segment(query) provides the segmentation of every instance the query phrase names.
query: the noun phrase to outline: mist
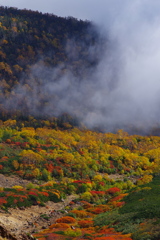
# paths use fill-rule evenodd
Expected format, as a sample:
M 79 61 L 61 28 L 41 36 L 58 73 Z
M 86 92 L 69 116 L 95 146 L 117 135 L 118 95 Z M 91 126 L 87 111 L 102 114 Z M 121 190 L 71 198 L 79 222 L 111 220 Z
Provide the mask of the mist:
M 92 48 L 90 50 L 90 57 L 93 58 L 99 53 L 99 62 L 96 68 L 89 71 L 81 81 L 73 73 L 72 68 L 68 69 L 66 73 L 61 76 L 60 73 L 63 68 L 63 64 L 54 69 L 46 67 L 42 60 L 33 65 L 29 78 L 29 84 L 33 93 L 21 83 L 14 88 L 14 93 L 10 99 L 6 100 L 5 106 L 12 108 L 14 103 L 14 107 L 19 108 L 17 103 L 23 99 L 27 105 L 29 113 L 38 116 L 58 116 L 65 112 L 75 116 L 89 128 L 93 129 L 98 128 L 104 131 L 114 131 L 119 128 L 126 130 L 132 128 L 141 131 L 147 132 L 152 128 L 160 125 L 160 113 L 159 109 L 160 103 L 160 9 L 160 1 L 138 0 L 133 1 L 127 0 L 115 0 L 105 2 L 105 9 L 100 12 L 95 12 L 94 23 L 97 27 L 97 31 L 106 37 L 105 51 L 102 52 Z M 66 51 L 68 55 L 77 56 L 74 47 L 74 43 L 72 49 L 68 49 L 66 43 Z M 34 79 L 35 77 L 40 79 L 42 88 L 39 88 Z M 39 108 L 39 103 L 43 101 L 48 103 Z M 43 100 L 40 96 L 43 95 Z M 58 81 L 56 81 L 58 75 Z

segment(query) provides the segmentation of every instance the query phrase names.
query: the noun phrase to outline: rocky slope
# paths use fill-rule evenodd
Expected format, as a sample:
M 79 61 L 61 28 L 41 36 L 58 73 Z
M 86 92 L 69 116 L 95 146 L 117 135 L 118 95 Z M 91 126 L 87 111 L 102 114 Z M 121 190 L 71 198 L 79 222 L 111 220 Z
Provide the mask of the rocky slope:
M 32 233 L 40 231 L 42 229 L 48 228 L 50 225 L 54 223 L 56 219 L 62 216 L 61 210 L 65 208 L 70 202 L 71 201 L 77 197 L 74 195 L 70 195 L 72 196 L 69 196 L 62 202 L 57 203 L 49 202 L 46 203 L 46 206 L 37 206 L 39 205 L 28 207 L 30 208 L 23 208 L 9 209 L 8 213 L 4 212 L 6 211 L 0 210 L 0 236 L 13 240 L 25 240 L 32 239 Z M 21 179 L 17 177 L 13 176 L 8 177 L 1 174 L 0 175 L 0 186 L 3 187 L 11 187 L 16 185 L 20 185 L 25 187 L 29 182 L 29 181 Z
M 57 203 L 49 202 L 46 203 L 46 206 L 42 207 L 38 206 L 33 206 L 29 208 L 15 209 L 9 209 L 8 213 L 6 213 L 1 210 L 0 215 L 0 226 L 3 230 L 1 235 L 10 239 L 22 240 L 27 239 L 32 239 L 32 233 L 39 231 L 42 229 L 48 228 L 51 224 L 55 223 L 56 219 L 61 217 L 64 214 L 60 212 L 63 209 L 68 205 L 70 201 L 72 201 L 75 197 L 76 196 L 73 195 L 69 196 L 62 202 Z

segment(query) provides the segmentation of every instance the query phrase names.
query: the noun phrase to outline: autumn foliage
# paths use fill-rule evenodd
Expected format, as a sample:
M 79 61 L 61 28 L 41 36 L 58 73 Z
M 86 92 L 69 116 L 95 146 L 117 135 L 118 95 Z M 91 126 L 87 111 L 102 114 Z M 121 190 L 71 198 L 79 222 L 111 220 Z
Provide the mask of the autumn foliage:
M 77 118 L 66 113 L 58 114 L 62 111 L 58 107 L 61 100 L 62 94 L 58 95 L 57 91 L 52 92 L 49 86 L 61 82 L 64 77 L 73 75 L 75 85 L 78 86 L 96 67 L 99 61 L 98 56 L 103 53 L 103 47 L 104 37 L 100 36 L 92 22 L 79 20 L 71 17 L 63 18 L 50 14 L 44 14 L 37 12 L 5 7 L 0 6 L 0 96 L 1 100 L 0 109 L 0 174 L 18 179 L 19 183 L 15 185 L 6 181 L 0 188 L 0 208 L 2 212 L 9 212 L 10 208 L 21 209 L 33 206 L 48 208 L 47 203 L 51 201 L 55 203 L 60 202 L 61 209 L 51 211 L 48 215 L 40 216 L 51 226 L 33 234 L 36 239 L 43 240 L 63 239 L 72 240 L 145 240 L 160 239 L 160 212 L 159 208 L 160 196 L 159 182 L 160 166 L 160 137 L 151 135 L 145 136 L 131 135 L 121 129 L 114 133 L 104 133 L 87 129 Z M 157 135 L 160 129 L 156 128 L 152 131 Z M 66 204 L 71 195 L 72 200 Z M 52 70 L 55 70 L 55 77 Z
M 74 223 L 77 221 L 72 217 L 66 216 L 61 218 L 60 218 L 55 221 L 58 223 Z

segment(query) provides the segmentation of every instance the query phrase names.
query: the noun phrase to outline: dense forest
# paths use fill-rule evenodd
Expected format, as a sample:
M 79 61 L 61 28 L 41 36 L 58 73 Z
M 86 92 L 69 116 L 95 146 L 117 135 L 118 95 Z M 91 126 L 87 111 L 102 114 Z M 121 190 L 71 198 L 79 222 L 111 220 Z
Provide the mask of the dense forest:
M 44 14 L 28 10 L 19 10 L 15 8 L 0 7 L 0 235 L 0 239 L 27 240 L 31 239 L 48 240 L 93 240 L 160 240 L 160 213 L 159 209 L 160 191 L 160 136 L 142 136 L 135 134 L 131 135 L 125 131 L 120 129 L 115 133 L 104 133 L 87 129 L 76 116 L 64 111 L 63 104 L 56 106 L 62 99 L 64 94 L 69 95 L 73 85 L 75 89 L 79 89 L 83 80 L 87 90 L 90 86 L 86 80 L 97 66 L 100 61 L 99 57 L 103 52 L 106 42 L 97 29 L 91 22 L 79 20 L 71 17 L 63 18 L 50 14 Z M 39 210 L 39 214 L 34 218 L 33 213 L 29 215 L 30 221 L 22 225 L 22 215 L 34 207 Z M 70 79 L 65 89 L 60 85 L 66 84 L 65 77 Z M 20 224 L 14 228 L 9 225 L 17 224 L 18 220 Z M 17 214 L 12 215 L 13 208 Z M 58 204 L 52 207 L 52 203 Z
M 56 108 L 57 102 L 61 102 L 62 96 L 67 91 L 57 91 L 56 86 L 52 86 L 53 82 L 58 84 L 64 75 L 75 80 L 70 83 L 70 87 L 75 84 L 79 87 L 81 81 L 91 73 L 96 66 L 99 60 L 99 54 L 103 49 L 103 39 L 97 31 L 95 26 L 91 22 L 79 20 L 71 17 L 66 18 L 58 17 L 54 15 L 24 10 L 19 10 L 14 8 L 0 7 L 0 42 L 0 95 L 1 117 L 5 118 L 7 114 L 11 114 L 15 117 L 32 115 L 40 117 L 41 115 L 52 116 L 59 114 L 59 109 Z M 51 91 L 51 87 L 56 89 Z

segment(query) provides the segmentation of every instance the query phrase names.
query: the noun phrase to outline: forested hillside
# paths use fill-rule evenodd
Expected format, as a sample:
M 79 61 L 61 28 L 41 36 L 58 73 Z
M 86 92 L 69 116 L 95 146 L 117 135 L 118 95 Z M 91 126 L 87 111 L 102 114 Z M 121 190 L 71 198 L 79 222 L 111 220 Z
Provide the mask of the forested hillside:
M 70 84 L 71 89 L 73 84 L 77 84 L 90 74 L 90 73 L 99 61 L 98 57 L 103 48 L 102 39 L 93 24 L 87 21 L 78 20 L 72 17 L 64 18 L 49 14 L 44 14 L 37 12 L 26 10 L 19 10 L 15 8 L 0 7 L 0 98 L 1 116 L 5 117 L 7 113 L 17 115 L 26 115 L 31 114 L 35 116 L 46 115 L 53 116 L 57 114 L 56 103 L 60 101 L 64 92 L 57 94 L 57 90 L 51 92 L 51 88 L 57 88 L 52 86 L 53 82 L 58 84 L 63 76 L 74 79 Z
M 44 14 L 27 10 L 19 10 L 15 8 L 0 7 L 0 239 L 19 240 L 29 240 L 33 239 L 46 240 L 130 240 L 160 240 L 160 213 L 159 209 L 160 191 L 160 137 L 148 135 L 149 136 L 132 135 L 121 129 L 113 133 L 96 131 L 89 130 L 81 121 L 81 112 L 87 115 L 88 109 L 94 108 L 90 101 L 100 101 L 100 95 L 93 96 L 94 89 L 101 83 L 96 76 L 93 82 L 94 71 L 97 67 L 106 47 L 104 39 L 91 22 L 79 20 L 71 17 L 63 18 L 48 14 Z M 106 86 L 111 90 L 115 81 Z M 90 121 L 94 120 L 95 114 L 91 115 Z M 98 111 L 104 111 L 104 104 Z M 103 94 L 109 94 L 106 88 Z

